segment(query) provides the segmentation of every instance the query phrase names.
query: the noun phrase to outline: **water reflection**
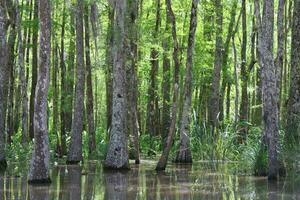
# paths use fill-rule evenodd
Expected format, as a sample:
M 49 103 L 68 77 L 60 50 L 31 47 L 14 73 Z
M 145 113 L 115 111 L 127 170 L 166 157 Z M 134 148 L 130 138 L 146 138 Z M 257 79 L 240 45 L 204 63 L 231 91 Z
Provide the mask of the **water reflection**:
M 236 176 L 229 173 L 226 166 L 216 167 L 207 163 L 195 163 L 193 165 L 171 165 L 166 172 L 158 173 L 152 169 L 156 168 L 154 162 L 144 161 L 144 164 L 131 166 L 131 170 L 127 172 L 103 171 L 101 164 L 97 162 L 91 162 L 87 163 L 83 166 L 55 166 L 51 172 L 52 184 L 49 186 L 28 186 L 26 177 L 13 177 L 5 175 L 0 175 L 0 200 L 95 200 L 135 200 L 139 199 L 152 200 L 172 200 L 215 199 L 233 200 L 234 199 L 267 199 L 271 200 L 282 199 L 300 199 L 300 179 L 296 175 L 277 182 L 268 183 L 267 179 L 262 177 Z

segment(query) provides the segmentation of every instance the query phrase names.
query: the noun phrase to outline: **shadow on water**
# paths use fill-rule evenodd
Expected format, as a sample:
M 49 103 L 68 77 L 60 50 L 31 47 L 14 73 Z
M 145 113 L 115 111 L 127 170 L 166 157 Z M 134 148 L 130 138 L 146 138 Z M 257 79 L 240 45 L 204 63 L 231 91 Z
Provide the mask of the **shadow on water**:
M 223 166 L 216 167 L 208 163 L 203 162 L 190 165 L 179 165 L 171 164 L 167 170 L 159 173 L 154 170 L 156 162 L 145 161 L 140 166 L 136 165 L 132 165 L 130 171 L 125 172 L 107 171 L 103 171 L 101 164 L 98 162 L 89 162 L 82 166 L 55 166 L 51 172 L 52 184 L 48 186 L 35 186 L 27 185 L 27 177 L 13 177 L 4 174 L 0 176 L 0 200 L 102 200 L 132 200 L 136 199 L 155 200 L 167 200 L 222 199 L 226 200 L 237 199 L 267 199 L 271 200 L 284 199 L 300 199 L 300 178 L 297 176 L 292 176 L 280 181 L 268 183 L 267 179 L 263 177 L 241 176 L 234 175 L 230 173 L 226 164 L 222 164 Z

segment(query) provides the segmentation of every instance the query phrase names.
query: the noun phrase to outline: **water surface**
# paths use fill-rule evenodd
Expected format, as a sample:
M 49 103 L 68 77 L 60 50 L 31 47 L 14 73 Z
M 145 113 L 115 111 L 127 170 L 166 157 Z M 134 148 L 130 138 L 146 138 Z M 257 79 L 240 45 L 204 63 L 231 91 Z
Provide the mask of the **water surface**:
M 127 172 L 121 172 L 103 171 L 102 166 L 100 162 L 89 162 L 82 166 L 55 166 L 51 172 L 52 184 L 49 186 L 31 186 L 27 184 L 27 177 L 13 177 L 6 175 L 0 176 L 0 200 L 54 200 L 58 199 L 63 200 L 118 200 L 116 199 L 126 200 L 142 199 L 149 200 L 166 200 L 219 199 L 229 200 L 234 199 L 268 199 L 272 200 L 281 199 L 300 199 L 300 178 L 296 176 L 286 178 L 274 183 L 268 183 L 267 179 L 263 177 L 259 177 L 235 175 L 228 169 L 227 164 L 216 165 L 208 162 L 201 162 L 190 165 L 181 165 L 169 164 L 166 172 L 158 173 L 154 171 L 156 162 L 142 161 L 141 165 L 131 165 L 131 170 Z

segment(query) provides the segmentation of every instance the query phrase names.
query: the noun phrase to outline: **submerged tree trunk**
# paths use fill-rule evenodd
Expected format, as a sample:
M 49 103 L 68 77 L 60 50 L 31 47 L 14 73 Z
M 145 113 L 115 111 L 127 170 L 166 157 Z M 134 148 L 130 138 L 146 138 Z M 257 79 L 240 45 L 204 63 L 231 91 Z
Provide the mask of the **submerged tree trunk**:
M 166 0 L 167 10 L 167 14 L 170 21 L 172 25 L 172 34 L 174 46 L 173 54 L 174 66 L 174 75 L 173 98 L 172 113 L 170 126 L 165 148 L 164 148 L 161 156 L 157 164 L 156 169 L 158 171 L 165 170 L 167 163 L 170 151 L 172 146 L 176 131 L 177 113 L 178 100 L 179 82 L 179 77 L 180 63 L 178 55 L 179 53 L 179 46 L 177 38 L 176 25 L 176 19 L 172 8 L 171 1 L 172 0 Z
M 126 101 L 126 60 L 125 56 L 126 54 L 124 46 L 125 38 L 126 35 L 125 30 L 126 2 L 126 0 L 122 0 L 118 1 L 112 1 L 115 11 L 116 19 L 115 17 L 114 38 L 114 42 L 113 47 L 114 51 L 113 76 L 113 87 L 112 110 L 112 118 L 110 134 L 110 138 L 105 163 L 105 168 L 112 169 L 129 169 L 128 146 L 127 147 L 126 123 L 127 110 Z
M 209 107 L 209 123 L 212 129 L 212 132 L 214 135 L 215 129 L 218 125 L 219 108 L 220 94 L 220 77 L 222 62 L 222 53 L 223 43 L 222 39 L 223 25 L 223 15 L 222 0 L 215 0 L 216 21 L 217 25 L 216 34 L 215 51 L 214 70 L 213 76 L 213 80 L 211 88 L 212 89 L 210 98 Z
M 72 124 L 71 133 L 71 141 L 68 154 L 67 163 L 71 164 L 75 164 L 82 161 L 82 137 L 84 118 L 84 94 L 85 78 L 84 55 L 83 32 L 83 0 L 77 0 L 76 19 L 76 55 L 77 53 L 76 60 L 77 70 L 75 92 L 75 100 L 74 104 Z
M 300 105 L 300 0 L 294 0 L 293 22 L 292 26 L 292 30 L 291 53 L 291 78 L 289 96 L 287 109 L 287 113 L 286 136 L 286 141 L 290 143 L 290 142 L 294 142 L 295 144 L 299 144 L 300 140 L 299 129 Z
M 38 77 L 36 91 L 35 100 L 34 123 L 34 137 L 35 141 L 33 153 L 29 175 L 29 183 L 41 183 L 50 182 L 49 165 L 49 140 L 48 135 L 47 116 L 47 99 L 49 83 L 50 53 L 51 55 L 51 15 L 50 4 L 49 0 L 40 0 L 39 3 L 40 32 L 40 51 L 39 53 L 40 57 Z
M 86 110 L 88 127 L 89 143 L 89 152 L 90 154 L 95 151 L 96 147 L 95 127 L 94 116 L 94 101 L 92 83 L 92 69 L 90 57 L 90 41 L 89 20 L 89 9 L 88 5 L 85 5 L 84 21 L 85 23 L 85 46 L 86 66 L 87 77 L 86 84 L 86 99 L 87 97 L 86 106 Z
M 5 156 L 5 115 L 4 115 L 6 107 L 5 106 L 7 100 L 7 96 L 5 93 L 5 91 L 8 86 L 8 77 L 9 71 L 7 63 L 7 45 L 6 41 L 7 27 L 6 10 L 4 1 L 0 1 L 0 168 L 1 170 L 6 168 L 7 164 Z
M 182 163 L 192 163 L 192 156 L 190 148 L 190 141 L 189 137 L 190 127 L 190 119 L 191 109 L 192 97 L 193 89 L 192 91 L 193 83 L 192 73 L 193 61 L 193 54 L 195 43 L 195 34 L 197 26 L 197 14 L 198 4 L 199 0 L 193 0 L 192 3 L 189 32 L 188 43 L 187 57 L 186 70 L 185 84 L 184 97 L 183 110 L 181 118 L 180 133 L 180 146 L 175 162 Z

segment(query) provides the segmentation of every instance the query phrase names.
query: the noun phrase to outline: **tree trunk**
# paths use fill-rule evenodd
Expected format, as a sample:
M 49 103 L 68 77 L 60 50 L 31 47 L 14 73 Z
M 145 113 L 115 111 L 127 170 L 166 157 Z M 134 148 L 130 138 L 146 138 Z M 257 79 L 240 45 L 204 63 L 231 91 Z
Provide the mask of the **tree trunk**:
M 110 134 L 110 139 L 108 149 L 108 151 L 105 162 L 105 168 L 112 169 L 128 169 L 129 167 L 128 151 L 126 129 L 126 118 L 127 114 L 126 97 L 126 58 L 123 56 L 126 55 L 124 45 L 126 33 L 125 32 L 126 1 L 127 0 L 121 0 L 119 1 L 114 1 L 112 2 L 115 9 L 115 15 L 116 15 L 114 31 L 114 42 L 113 46 L 114 50 L 113 75 L 113 86 L 112 119 Z
M 127 19 L 127 24 L 128 30 L 125 32 L 128 34 L 127 37 L 129 40 L 126 46 L 127 50 L 128 48 L 127 55 L 127 64 L 126 68 L 127 88 L 127 104 L 128 108 L 127 117 L 127 122 L 128 134 L 130 138 L 130 145 L 133 146 L 133 158 L 136 164 L 140 163 L 139 137 L 139 127 L 137 115 L 137 110 L 138 90 L 137 69 L 138 53 L 137 48 L 138 38 L 138 34 L 137 30 L 138 28 L 137 24 L 138 10 L 138 0 L 132 0 L 127 2 L 128 6 Z
M 287 112 L 286 137 L 286 141 L 290 143 L 290 142 L 294 142 L 295 144 L 299 144 L 300 140 L 299 131 L 299 127 L 300 105 L 300 70 L 299 72 L 300 66 L 300 0 L 294 0 L 293 22 L 292 26 L 292 30 L 291 53 L 291 76 L 289 96 L 287 108 Z
M 92 83 L 92 73 L 90 55 L 90 41 L 89 20 L 89 9 L 88 5 L 85 5 L 85 12 L 84 16 L 85 28 L 85 46 L 86 66 L 87 77 L 86 84 L 87 88 L 86 89 L 86 99 L 87 97 L 86 106 L 86 111 L 88 123 L 89 147 L 89 152 L 90 154 L 95 151 L 96 147 L 95 127 L 94 118 L 94 101 Z
M 274 64 L 273 53 L 273 41 L 274 19 L 274 0 L 264 0 L 264 7 L 263 18 L 261 19 L 260 15 L 260 11 L 258 7 L 259 3 L 260 2 L 256 1 L 256 12 L 259 30 L 259 40 L 258 44 L 259 48 L 259 54 L 261 65 L 261 69 L 263 100 L 263 109 L 264 131 L 264 135 L 266 139 L 266 143 L 268 148 L 268 167 L 269 165 L 268 178 L 271 179 L 276 179 L 278 175 L 278 160 L 277 156 L 278 144 L 279 127 L 278 120 L 278 95 L 276 83 L 276 68 Z
M 77 0 L 76 15 L 76 55 L 77 53 L 76 59 L 77 71 L 76 78 L 75 95 L 73 113 L 72 125 L 71 130 L 71 141 L 68 154 L 67 163 L 71 164 L 75 164 L 82 161 L 82 137 L 84 118 L 84 99 L 85 77 L 84 54 L 83 31 L 83 4 L 82 0 Z
M 238 133 L 239 135 L 238 141 L 241 143 L 245 142 L 248 129 L 247 125 L 248 119 L 248 76 L 247 63 L 246 59 L 247 57 L 246 53 L 247 47 L 247 21 L 246 4 L 246 0 L 242 0 L 242 36 L 241 57 L 241 87 L 242 91 L 241 92 L 240 113 L 239 112 L 240 118 L 240 129 Z
M 192 75 L 193 61 L 193 54 L 195 43 L 195 34 L 197 26 L 197 16 L 198 6 L 199 0 L 193 0 L 192 3 L 189 32 L 188 43 L 187 56 L 186 71 L 185 84 L 184 97 L 183 110 L 180 122 L 180 146 L 175 162 L 180 163 L 192 163 L 192 154 L 190 148 L 190 141 L 189 137 L 190 131 L 190 119 L 192 99 L 193 89 L 193 80 Z
M 157 76 L 159 68 L 159 51 L 154 47 L 152 47 L 151 50 L 151 59 L 150 57 L 151 63 L 150 78 L 148 92 L 147 114 L 146 132 L 150 135 L 151 138 L 154 136 L 159 134 L 158 125 L 159 124 L 160 124 L 158 115 L 157 114 L 159 108 L 158 107 L 157 83 Z M 155 44 L 157 43 L 158 33 L 159 35 L 161 21 L 160 10 L 161 5 L 160 0 L 156 0 L 157 4 L 156 11 L 156 18 L 155 29 L 153 35 L 153 43 Z M 151 139 L 150 144 L 151 148 L 152 146 L 152 140 L 154 139 Z
M 38 30 L 39 29 L 35 28 L 33 30 L 32 42 L 33 40 L 32 57 L 32 69 L 31 88 L 30 101 L 30 105 L 29 112 L 30 112 L 29 116 L 30 120 L 29 125 L 29 134 L 31 139 L 33 139 L 34 135 L 34 107 L 35 93 L 37 81 L 37 75 L 38 57 L 37 59 L 38 53 L 38 49 L 37 51 L 38 45 Z M 34 15 L 33 19 L 34 21 L 38 21 L 38 12 L 39 6 L 38 8 L 39 1 L 37 0 L 35 0 L 34 7 Z
M 168 134 L 168 130 L 170 126 L 170 89 L 171 85 L 170 81 L 171 73 L 170 67 L 171 69 L 171 62 L 169 57 L 170 45 L 169 46 L 170 41 L 170 37 L 168 33 L 170 29 L 170 22 L 168 16 L 166 16 L 166 21 L 165 34 L 168 34 L 167 35 L 163 40 L 163 45 L 162 43 L 163 49 L 163 71 L 162 92 L 163 97 L 162 102 L 162 128 L 161 132 L 162 140 L 162 147 L 165 148 Z
M 37 83 L 35 100 L 34 119 L 34 137 L 35 141 L 33 153 L 29 175 L 29 183 L 45 183 L 50 182 L 49 165 L 49 140 L 48 136 L 47 115 L 47 101 L 49 82 L 50 55 L 51 53 L 51 17 L 50 2 L 47 0 L 40 0 L 39 3 L 40 32 L 40 53 L 39 51 L 40 59 L 38 77 Z
M 24 53 L 22 36 L 21 17 L 19 7 L 19 2 L 20 1 L 16 0 L 16 18 L 18 34 L 18 63 L 20 67 L 20 77 L 22 88 L 21 90 L 22 96 L 21 100 L 22 104 L 22 144 L 26 144 L 28 140 L 28 105 L 27 88 L 27 84 L 25 72 L 24 57 Z
M 178 55 L 179 53 L 179 46 L 177 38 L 176 25 L 176 19 L 172 9 L 171 0 L 166 0 L 167 10 L 167 15 L 171 23 L 172 27 L 172 34 L 174 46 L 173 54 L 174 66 L 174 77 L 173 98 L 172 113 L 171 120 L 166 145 L 158 162 L 156 168 L 157 171 L 165 170 L 167 163 L 170 151 L 172 146 L 176 131 L 177 113 L 178 98 L 179 86 L 179 77 L 180 63 Z
M 5 115 L 4 115 L 6 107 L 5 105 L 7 100 L 6 90 L 8 86 L 8 81 L 7 79 L 9 72 L 7 60 L 7 45 L 6 41 L 7 27 L 6 10 L 4 1 L 0 1 L 0 169 L 2 170 L 6 168 L 7 166 L 5 155 Z
M 60 54 L 60 58 L 61 78 L 61 109 L 60 113 L 61 121 L 61 129 L 60 133 L 61 147 L 61 154 L 60 156 L 66 155 L 67 151 L 66 140 L 67 128 L 66 119 L 68 102 L 66 97 L 67 93 L 66 75 L 66 71 L 65 58 L 64 59 L 65 53 L 65 46 L 64 42 L 65 36 L 66 13 L 66 0 L 64 0 L 63 5 L 62 21 L 61 38 L 61 43 L 60 47 L 61 49 Z
M 212 133 L 215 134 L 215 128 L 217 128 L 218 124 L 219 109 L 220 93 L 220 77 L 222 62 L 222 53 L 223 43 L 222 39 L 223 25 L 223 15 L 222 0 L 214 0 L 215 4 L 216 20 L 217 26 L 216 33 L 215 52 L 214 69 L 213 76 L 213 80 L 211 88 L 211 93 L 209 107 L 209 122 L 212 129 Z

